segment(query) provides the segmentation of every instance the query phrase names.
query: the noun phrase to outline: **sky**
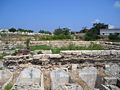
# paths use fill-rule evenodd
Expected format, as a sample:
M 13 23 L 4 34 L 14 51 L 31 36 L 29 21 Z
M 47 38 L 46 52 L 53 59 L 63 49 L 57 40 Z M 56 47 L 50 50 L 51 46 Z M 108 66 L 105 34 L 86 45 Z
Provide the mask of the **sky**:
M 43 30 L 54 31 L 54 29 L 61 27 L 61 28 L 65 27 L 69 28 L 73 31 L 78 31 L 85 27 L 89 28 L 93 26 L 91 25 L 96 22 L 100 22 L 102 23 L 109 24 L 110 28 L 120 28 L 120 0 L 0 0 L 0 29 L 6 29 L 11 28 L 13 27 L 17 29 L 20 28 L 33 30 L 36 32 L 40 30 Z

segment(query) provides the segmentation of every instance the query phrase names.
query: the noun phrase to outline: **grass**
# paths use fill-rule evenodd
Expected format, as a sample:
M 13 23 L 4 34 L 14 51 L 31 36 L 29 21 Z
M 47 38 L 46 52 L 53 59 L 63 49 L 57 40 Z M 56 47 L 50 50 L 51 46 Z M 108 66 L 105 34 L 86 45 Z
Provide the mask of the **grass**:
M 38 39 L 41 40 L 59 40 L 68 39 L 72 39 L 72 36 L 70 35 L 54 35 L 52 36 L 43 36 Z
M 45 45 L 42 45 L 38 46 L 32 46 L 31 45 L 30 50 L 34 51 L 35 50 L 50 50 L 52 48 L 49 46 Z
M 106 49 L 102 46 L 97 44 L 92 44 L 88 46 L 76 46 L 72 44 L 69 44 L 71 45 L 64 47 L 66 46 L 59 48 L 54 48 L 46 45 L 34 46 L 33 46 L 29 49 L 34 51 L 35 50 L 52 50 L 53 55 L 54 54 L 56 54 L 60 53 L 61 50 L 102 50 Z
M 13 84 L 10 83 L 5 86 L 5 90 L 10 90 L 12 88 Z
M 2 55 L 1 54 L 0 59 L 3 59 L 4 56 Z
M 3 53 L 4 54 L 0 55 L 0 60 L 2 60 L 4 56 L 7 56 L 9 54 Z

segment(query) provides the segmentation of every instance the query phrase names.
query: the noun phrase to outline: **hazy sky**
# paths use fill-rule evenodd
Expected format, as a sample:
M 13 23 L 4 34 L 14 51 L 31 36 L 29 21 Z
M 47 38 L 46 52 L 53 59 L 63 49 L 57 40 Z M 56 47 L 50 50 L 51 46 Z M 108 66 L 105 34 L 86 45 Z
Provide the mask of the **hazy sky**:
M 120 28 L 120 0 L 0 0 L 0 29 L 4 29 L 11 28 L 11 27 L 18 28 L 31 29 L 35 31 L 39 31 L 41 29 L 52 31 L 57 28 L 60 27 L 67 27 L 73 30 L 74 31 L 78 31 L 83 27 L 87 26 L 89 29 L 92 25 L 92 23 L 97 22 L 102 22 L 108 24 L 110 24 L 110 28 Z

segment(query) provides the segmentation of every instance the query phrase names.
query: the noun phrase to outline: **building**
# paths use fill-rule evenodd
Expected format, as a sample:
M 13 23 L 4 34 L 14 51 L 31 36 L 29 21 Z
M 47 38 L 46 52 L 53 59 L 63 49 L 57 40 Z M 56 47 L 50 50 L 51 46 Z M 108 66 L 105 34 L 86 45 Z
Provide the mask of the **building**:
M 106 35 L 115 34 L 115 33 L 119 35 L 120 35 L 120 29 L 101 29 L 100 31 L 100 35 Z

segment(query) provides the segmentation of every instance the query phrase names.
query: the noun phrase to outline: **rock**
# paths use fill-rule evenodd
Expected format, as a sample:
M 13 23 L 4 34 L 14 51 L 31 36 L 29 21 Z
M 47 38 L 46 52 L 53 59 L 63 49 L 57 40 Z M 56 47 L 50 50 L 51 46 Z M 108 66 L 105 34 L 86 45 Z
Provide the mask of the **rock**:
M 71 83 L 73 84 L 69 84 L 63 85 L 64 90 L 83 90 L 83 88 L 79 85 L 76 83 Z M 63 90 L 63 89 L 62 88 L 62 90 Z
M 57 69 L 59 70 L 53 70 L 51 73 L 51 87 L 52 85 L 51 90 L 83 90 L 83 88 L 77 83 L 70 83 L 69 79 L 70 77 L 68 74 L 68 73 L 61 69 Z
M 72 71 L 73 73 L 77 73 L 77 64 L 72 64 Z
M 35 52 L 34 50 L 35 54 L 52 54 L 52 51 L 50 50 L 35 50 Z
M 105 69 L 106 74 L 112 76 L 113 77 L 120 78 L 120 66 L 116 64 L 110 65 L 112 66 L 108 65 Z
M 69 77 L 68 73 L 63 70 L 53 70 L 51 73 L 51 87 L 52 85 L 51 89 L 54 90 L 59 90 L 60 86 L 60 85 L 64 85 L 69 82 Z
M 49 55 L 51 59 L 58 58 L 56 59 L 63 57 L 59 54 L 51 54 Z
M 113 77 L 104 77 L 105 86 L 106 85 L 117 85 L 117 78 Z
M 0 68 L 3 68 L 4 66 L 3 67 L 3 63 L 4 62 L 0 61 Z
M 39 69 L 31 67 L 27 67 L 29 68 L 25 68 L 20 74 L 16 81 L 16 82 L 12 88 L 12 90 L 16 89 L 15 90 L 17 89 L 18 90 L 44 90 L 44 84 L 43 75 L 41 71 Z
M 98 72 L 96 68 L 94 67 L 87 67 L 83 68 L 81 71 L 80 69 L 79 75 L 83 81 L 85 81 L 89 87 L 93 90 L 95 88 L 95 84 L 97 79 Z
M 102 84 L 101 87 L 101 89 L 99 90 L 111 90 L 109 87 Z
M 113 85 L 109 85 L 110 90 L 120 90 L 120 88 L 116 87 L 118 86 Z

